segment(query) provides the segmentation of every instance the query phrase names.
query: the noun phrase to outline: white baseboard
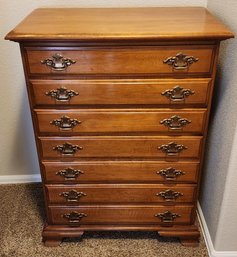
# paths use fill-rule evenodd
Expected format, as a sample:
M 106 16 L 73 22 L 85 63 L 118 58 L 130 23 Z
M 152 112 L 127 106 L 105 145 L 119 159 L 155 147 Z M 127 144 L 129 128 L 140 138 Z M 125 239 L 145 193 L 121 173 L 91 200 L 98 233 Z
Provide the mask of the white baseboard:
M 36 174 L 32 175 L 17 175 L 1 176 L 0 174 L 0 184 L 9 184 L 24 183 L 41 182 L 41 178 L 40 174 Z
M 197 207 L 198 212 L 198 216 L 199 222 L 200 223 L 202 232 L 204 236 L 204 238 L 208 251 L 210 257 L 237 257 L 237 251 L 216 251 L 214 248 L 212 240 L 206 223 L 201 207 L 199 203 L 199 201 Z

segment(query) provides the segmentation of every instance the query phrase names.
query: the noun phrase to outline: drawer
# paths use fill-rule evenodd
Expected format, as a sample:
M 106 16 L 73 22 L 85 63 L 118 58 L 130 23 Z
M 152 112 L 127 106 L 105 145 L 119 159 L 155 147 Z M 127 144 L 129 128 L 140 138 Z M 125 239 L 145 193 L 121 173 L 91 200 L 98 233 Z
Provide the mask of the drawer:
M 190 224 L 192 221 L 193 210 L 194 212 L 193 206 L 162 206 L 152 205 L 130 206 L 121 206 L 117 205 L 109 206 L 98 206 L 92 207 L 94 206 L 67 207 L 59 207 L 53 206 L 49 207 L 49 213 L 51 217 L 51 222 L 54 224 L 69 224 L 73 225 L 94 224 L 108 224 L 113 225 L 124 224 L 154 224 L 161 225 Z
M 153 158 L 162 157 L 160 158 L 168 157 L 177 159 L 177 157 L 198 158 L 200 154 L 200 148 L 202 140 L 202 136 L 179 136 L 175 137 L 163 136 L 118 136 L 114 137 L 106 136 L 92 136 L 88 137 L 83 136 L 79 137 L 39 137 L 42 149 L 42 158 L 54 158 L 63 157 L 63 159 L 75 157 L 102 157 L 106 158 L 115 157 L 149 157 Z
M 46 183 L 102 183 L 122 183 L 158 182 L 164 183 L 183 182 L 197 182 L 199 167 L 199 162 L 173 162 L 171 163 L 159 161 L 105 161 L 71 162 L 42 162 L 44 178 Z
M 189 203 L 193 202 L 196 196 L 196 185 L 176 185 L 142 184 L 113 184 L 109 185 L 105 184 L 90 184 L 88 185 L 46 185 L 47 198 L 48 198 L 50 204 L 62 204 L 103 203 L 116 203 L 114 204 L 121 203 L 161 203 L 165 204 L 184 203 Z
M 206 109 L 147 109 L 97 109 L 75 110 L 77 109 L 63 110 L 37 109 L 35 111 L 38 120 L 39 132 L 45 133 L 55 133 L 59 134 L 68 133 L 92 133 L 115 132 L 165 132 L 176 133 L 183 132 L 202 133 L 204 129 L 206 117 Z
M 28 70 L 29 74 L 46 74 L 51 75 L 82 74 L 89 75 L 104 74 L 108 75 L 117 74 L 123 75 L 130 74 L 158 74 L 171 75 L 175 74 L 179 75 L 188 74 L 211 74 L 213 65 L 214 57 L 215 47 L 211 45 L 197 45 L 189 46 L 185 45 L 175 46 L 170 45 L 168 46 L 155 46 L 143 47 L 139 46 L 121 47 L 99 47 L 101 48 L 91 47 L 86 48 L 80 47 L 60 47 L 26 47 L 26 57 L 28 65 Z
M 141 105 L 146 104 L 155 105 L 153 104 L 171 105 L 194 104 L 207 105 L 211 83 L 211 79 L 196 79 L 182 79 L 148 80 L 31 80 L 30 83 L 33 93 L 33 101 L 35 105 L 107 105 Z

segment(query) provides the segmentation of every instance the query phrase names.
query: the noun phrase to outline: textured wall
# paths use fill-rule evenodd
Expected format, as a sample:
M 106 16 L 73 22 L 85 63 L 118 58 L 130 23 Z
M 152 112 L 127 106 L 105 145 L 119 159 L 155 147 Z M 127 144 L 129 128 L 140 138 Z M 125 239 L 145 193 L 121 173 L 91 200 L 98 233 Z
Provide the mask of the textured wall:
M 18 44 L 3 40 L 4 36 L 28 14 L 35 8 L 48 6 L 51 7 L 69 7 L 73 6 L 82 7 L 94 7 L 143 6 L 196 6 L 205 6 L 206 0 L 117 0 L 43 0 L 39 1 L 35 0 L 10 0 L 0 0 L 0 8 L 1 12 L 0 17 L 1 22 L 0 31 L 0 43 L 1 55 L 0 70 L 1 74 L 0 101 L 0 157 L 0 175 L 32 174 L 39 172 L 30 116 L 24 82 L 23 72 Z
M 234 139 L 236 131 L 237 92 L 236 88 L 237 74 L 237 39 L 224 41 L 221 45 L 218 72 L 211 119 L 206 156 L 205 168 L 203 174 L 203 183 L 200 200 L 201 206 L 216 250 L 230 250 L 237 251 L 236 237 L 237 225 L 236 221 L 237 211 L 237 207 L 233 199 L 236 194 L 234 194 L 237 180 L 236 166 L 237 150 L 237 139 Z M 237 0 L 208 0 L 208 8 L 212 13 L 218 17 L 237 35 Z

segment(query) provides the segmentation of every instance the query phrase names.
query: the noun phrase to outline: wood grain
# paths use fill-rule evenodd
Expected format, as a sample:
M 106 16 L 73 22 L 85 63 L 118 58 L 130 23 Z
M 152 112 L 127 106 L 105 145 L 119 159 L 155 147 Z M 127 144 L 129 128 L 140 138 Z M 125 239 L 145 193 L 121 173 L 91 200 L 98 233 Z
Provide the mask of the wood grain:
M 55 184 L 56 183 L 62 184 L 83 183 L 142 183 L 146 182 L 161 183 L 194 183 L 197 181 L 197 177 L 199 170 L 199 163 L 194 161 L 190 162 L 186 161 L 172 162 L 173 163 L 158 161 L 110 161 L 93 161 L 89 161 L 59 162 L 49 162 L 43 161 L 42 163 L 43 169 L 42 169 L 45 181 L 45 183 Z M 176 177 L 172 180 L 167 180 L 165 176 L 157 174 L 160 170 L 166 169 L 171 167 L 184 172 L 184 174 Z M 62 176 L 55 174 L 68 168 L 70 168 L 83 171 L 84 172 L 74 179 L 69 180 Z
M 157 158 L 164 158 L 168 155 L 157 148 L 163 145 L 171 143 L 169 142 L 174 142 L 180 145 L 183 145 L 188 148 L 179 154 L 169 158 L 176 160 L 178 157 L 183 158 L 197 158 L 199 157 L 202 138 L 201 136 L 195 136 L 190 137 L 180 136 L 175 137 L 161 136 L 118 136 L 114 137 L 106 136 L 94 136 L 86 137 L 80 136 L 82 137 L 69 137 L 65 138 L 61 137 L 39 137 L 40 140 L 43 158 L 59 158 L 63 157 L 63 159 L 71 158 L 88 157 L 120 158 L 124 157 Z M 73 155 L 67 155 L 61 154 L 52 149 L 58 145 L 62 145 L 67 142 L 74 145 L 82 147 L 83 149 L 78 151 Z
M 37 109 L 35 110 L 38 122 L 39 130 L 40 133 L 52 133 L 61 135 L 64 133 L 68 133 L 72 134 L 77 133 L 83 133 L 92 132 L 96 133 L 117 132 L 139 132 L 174 133 L 180 133 L 184 132 L 195 133 L 202 133 L 206 119 L 206 109 L 171 109 L 148 109 L 142 108 L 144 109 L 93 109 L 79 110 L 77 109 L 61 110 Z M 64 129 L 51 123 L 54 121 L 59 120 L 65 116 L 75 121 L 81 122 L 70 129 Z M 162 122 L 173 117 L 173 116 L 177 116 L 181 119 L 185 119 L 188 123 L 175 129 L 165 125 Z
M 171 225 L 182 224 L 190 224 L 192 209 L 193 211 L 193 206 L 183 206 L 179 205 L 173 206 L 146 205 L 134 206 L 118 206 L 114 205 L 110 206 L 95 206 L 89 205 L 91 206 L 69 207 L 62 207 L 64 206 L 56 207 L 57 206 L 48 207 L 51 215 L 52 221 L 55 225 L 58 224 L 70 224 L 68 220 L 62 217 L 65 214 L 75 211 L 79 213 L 84 213 L 88 216 L 83 218 L 79 223 L 73 225 L 84 224 L 107 224 L 111 225 L 128 224 L 144 224 L 144 225 L 148 224 L 159 225 L 164 224 L 160 218 L 155 217 L 155 214 L 164 212 L 168 211 L 179 214 L 181 216 L 176 218 L 174 222 L 171 223 Z
M 192 79 L 158 79 L 154 80 L 150 79 L 116 80 L 31 80 L 30 84 L 34 101 L 34 105 L 64 106 L 65 107 L 73 105 L 124 105 L 128 104 L 135 105 L 152 105 L 156 104 L 158 105 L 179 106 L 183 105 L 188 106 L 192 104 L 206 106 L 209 98 L 209 93 L 211 85 L 211 81 L 209 78 L 205 79 L 201 78 L 201 79 L 194 78 Z M 194 94 L 184 98 L 184 101 L 177 102 L 173 101 L 161 94 L 167 90 L 172 90 L 175 86 L 179 86 L 185 89 L 190 89 Z M 53 98 L 46 95 L 46 92 L 58 89 L 62 87 L 78 93 L 78 95 L 71 98 L 70 101 L 64 102 L 57 101 Z
M 185 46 L 164 46 L 154 47 L 150 46 L 146 47 L 132 47 L 88 48 L 67 48 L 53 47 L 51 51 L 47 47 L 37 48 L 26 48 L 26 57 L 29 64 L 29 74 L 65 75 L 82 74 L 105 74 L 109 75 L 116 74 L 197 74 L 202 73 L 209 74 L 212 70 L 214 51 L 214 46 L 208 45 Z M 170 57 L 174 57 L 181 52 L 188 56 L 192 56 L 199 59 L 188 67 L 190 68 L 180 70 L 176 70 L 172 69 L 172 66 L 165 63 L 163 61 Z M 58 54 L 77 62 L 63 70 L 59 71 L 55 71 L 41 62 L 42 61 L 52 57 L 54 54 Z
M 60 204 L 62 205 L 66 204 L 73 205 L 85 203 L 91 204 L 95 203 L 110 204 L 108 203 L 116 204 L 129 203 L 133 202 L 135 204 L 141 203 L 145 204 L 154 203 L 173 204 L 178 203 L 192 203 L 194 199 L 195 195 L 196 185 L 175 185 L 147 184 L 119 184 L 121 185 L 113 184 L 110 185 L 106 184 L 86 184 L 84 185 L 50 185 L 46 186 L 46 190 L 49 201 L 49 204 Z M 158 194 L 167 190 L 171 190 L 174 192 L 183 194 L 173 199 L 166 199 L 156 194 Z M 74 189 L 76 192 L 83 193 L 83 195 L 77 199 L 72 200 L 68 199 L 61 194 L 64 192 L 69 192 Z
M 107 40 L 149 40 L 175 40 L 194 39 L 198 40 L 209 39 L 226 39 L 234 36 L 232 32 L 227 28 L 217 19 L 210 14 L 205 8 L 199 7 L 163 7 L 155 8 L 85 8 L 81 9 L 77 8 L 46 8 L 36 9 L 13 30 L 6 36 L 6 39 L 18 41 L 29 40 L 68 40 L 88 40 L 92 41 Z

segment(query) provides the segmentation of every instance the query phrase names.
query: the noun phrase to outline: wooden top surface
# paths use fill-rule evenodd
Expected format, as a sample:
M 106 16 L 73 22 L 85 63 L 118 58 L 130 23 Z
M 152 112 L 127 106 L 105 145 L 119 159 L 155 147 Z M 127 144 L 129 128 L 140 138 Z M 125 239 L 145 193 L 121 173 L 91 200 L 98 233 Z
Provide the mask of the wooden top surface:
M 45 8 L 37 9 L 28 16 L 14 29 L 5 38 L 14 41 L 37 40 L 122 40 L 142 39 L 147 40 L 181 40 L 192 39 L 196 40 L 207 39 L 225 39 L 233 37 L 232 32 L 208 12 L 205 8 L 197 7 L 155 7 L 151 8 Z

